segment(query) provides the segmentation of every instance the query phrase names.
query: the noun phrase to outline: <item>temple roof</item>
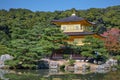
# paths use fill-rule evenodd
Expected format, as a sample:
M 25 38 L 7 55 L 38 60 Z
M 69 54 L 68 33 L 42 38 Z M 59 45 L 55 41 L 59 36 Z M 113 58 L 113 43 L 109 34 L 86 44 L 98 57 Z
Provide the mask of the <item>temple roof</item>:
M 101 38 L 107 38 L 99 34 L 92 32 L 64 32 L 66 35 L 71 36 L 83 36 L 88 35 L 86 36 L 91 35 L 96 35 Z
M 56 20 L 52 20 L 53 23 L 57 24 L 61 23 L 59 24 L 63 23 L 67 22 L 65 23 L 72 22 L 83 22 L 83 24 L 88 25 L 94 25 L 95 23 L 89 21 L 81 17 L 79 17 L 74 14 L 73 14 L 69 17 L 67 17 L 62 19 Z
M 68 22 L 81 21 L 86 19 L 76 16 L 72 16 L 58 20 L 53 20 L 53 22 Z

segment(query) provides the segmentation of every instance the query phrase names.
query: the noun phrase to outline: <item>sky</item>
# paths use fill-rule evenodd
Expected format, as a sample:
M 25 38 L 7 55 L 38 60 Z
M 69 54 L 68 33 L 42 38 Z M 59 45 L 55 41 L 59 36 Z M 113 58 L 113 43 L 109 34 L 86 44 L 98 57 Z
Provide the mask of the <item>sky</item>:
M 78 10 L 83 10 L 91 8 L 107 8 L 105 7 L 120 5 L 120 0 L 0 0 L 0 10 L 3 9 L 9 10 L 11 8 L 21 8 L 28 9 L 34 11 L 50 11 L 52 12 L 56 10 L 59 11 L 66 10 L 74 8 Z

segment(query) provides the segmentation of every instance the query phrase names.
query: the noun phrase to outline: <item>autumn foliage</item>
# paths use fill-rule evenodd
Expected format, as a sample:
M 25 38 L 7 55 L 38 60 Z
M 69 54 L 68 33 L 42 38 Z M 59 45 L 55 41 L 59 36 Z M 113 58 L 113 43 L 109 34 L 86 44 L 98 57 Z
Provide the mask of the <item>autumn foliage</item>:
M 109 30 L 108 31 L 103 33 L 103 34 L 101 35 L 105 37 L 104 42 L 105 40 L 105 46 L 110 53 L 112 53 L 116 54 L 120 53 L 120 29 L 116 28 L 113 28 Z

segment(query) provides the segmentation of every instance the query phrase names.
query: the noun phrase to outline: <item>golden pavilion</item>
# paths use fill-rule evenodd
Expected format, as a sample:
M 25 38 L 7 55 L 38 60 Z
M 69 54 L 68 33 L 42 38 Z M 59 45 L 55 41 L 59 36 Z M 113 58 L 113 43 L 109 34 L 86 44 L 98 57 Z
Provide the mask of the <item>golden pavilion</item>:
M 74 14 L 73 14 L 69 17 L 58 20 L 54 20 L 51 22 L 61 27 L 61 30 L 63 30 L 63 32 L 69 36 L 69 39 L 66 41 L 71 44 L 76 43 L 76 45 L 82 45 L 85 43 L 81 42 L 84 40 L 85 36 L 89 36 L 90 35 L 96 37 L 101 38 L 101 36 L 91 31 L 90 30 L 91 27 L 92 29 L 95 24 L 95 23 L 89 21 L 83 18 L 79 17 Z
M 69 44 L 75 44 L 79 46 L 82 45 L 84 45 L 83 41 L 86 36 L 92 36 L 98 38 L 102 38 L 102 36 L 99 36 L 101 35 L 95 33 L 90 30 L 91 29 L 95 27 L 95 23 L 89 21 L 83 18 L 79 17 L 74 14 L 73 14 L 69 17 L 68 17 L 61 19 L 57 20 L 53 20 L 52 23 L 56 24 L 56 25 L 61 27 L 61 31 L 62 29 L 64 33 L 70 37 L 68 38 L 70 39 L 66 40 Z M 60 58 L 59 59 L 63 58 L 64 52 L 65 51 L 59 50 L 55 51 L 57 52 L 53 52 L 52 57 L 52 59 L 56 59 Z M 76 54 L 70 51 L 69 52 L 69 56 L 72 55 L 72 59 L 82 59 L 82 56 L 80 54 Z

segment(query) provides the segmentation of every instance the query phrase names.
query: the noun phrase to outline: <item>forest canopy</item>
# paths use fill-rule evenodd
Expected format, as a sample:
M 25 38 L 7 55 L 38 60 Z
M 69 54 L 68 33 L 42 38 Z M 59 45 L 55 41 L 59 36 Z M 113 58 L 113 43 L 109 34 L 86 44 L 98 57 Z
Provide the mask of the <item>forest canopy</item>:
M 77 16 L 82 17 L 86 19 L 91 22 L 93 22 L 96 24 L 93 31 L 100 34 L 110 28 L 119 28 L 120 30 L 120 5 L 116 6 L 115 6 L 104 8 L 92 8 L 85 10 L 76 10 L 75 8 L 69 9 L 71 10 L 59 11 L 50 12 L 38 11 L 34 12 L 30 10 L 26 9 L 20 9 L 22 8 L 16 9 L 12 8 L 8 10 L 3 10 L 5 9 L 0 10 L 0 55 L 8 53 L 15 57 L 14 60 L 15 61 L 9 64 L 14 67 L 15 67 L 18 65 L 20 65 L 24 67 L 27 67 L 34 63 L 36 64 L 35 61 L 39 59 L 40 59 L 44 52 L 45 54 L 47 49 L 47 55 L 50 51 L 48 50 L 52 48 L 53 49 L 55 49 L 59 47 L 60 45 L 65 44 L 67 44 L 63 41 L 59 41 L 60 40 L 65 39 L 68 37 L 65 35 L 63 35 L 62 31 L 59 30 L 57 26 L 51 23 L 52 20 L 57 19 L 65 18 L 66 17 L 71 16 L 72 13 L 75 12 Z M 49 33 L 52 32 L 53 37 L 49 37 Z M 42 44 L 41 41 L 43 41 L 44 39 L 44 43 L 47 43 L 47 45 Z M 59 42 L 59 43 L 54 42 L 54 40 L 58 41 Z M 48 42 L 48 41 L 45 42 L 46 39 L 51 41 Z M 59 36 L 56 36 L 56 31 Z M 31 65 L 32 68 L 35 65 Z M 43 38 L 42 35 L 45 35 Z M 47 48 L 45 47 L 46 45 L 47 47 Z

